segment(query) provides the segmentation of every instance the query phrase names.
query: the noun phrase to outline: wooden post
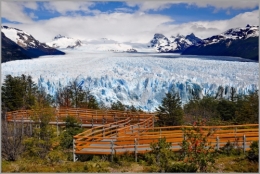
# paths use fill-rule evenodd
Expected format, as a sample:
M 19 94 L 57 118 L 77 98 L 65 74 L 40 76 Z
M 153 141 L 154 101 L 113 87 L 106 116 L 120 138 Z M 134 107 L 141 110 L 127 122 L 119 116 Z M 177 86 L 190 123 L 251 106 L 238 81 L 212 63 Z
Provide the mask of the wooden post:
M 76 149 L 75 144 L 75 139 L 73 137 L 73 162 L 76 162 L 77 158 L 76 160 L 75 147 Z
M 79 119 L 81 120 L 81 129 L 83 125 L 82 120 L 83 119 Z
M 114 147 L 113 141 L 112 139 L 111 142 L 111 162 L 113 162 L 113 156 L 114 148 L 113 145 Z
M 57 132 L 57 137 L 59 134 L 58 121 L 58 117 L 56 115 L 56 120 Z
M 137 155 L 138 151 L 137 146 L 137 140 L 136 137 L 134 141 L 135 145 L 134 147 L 135 151 L 135 162 L 137 162 Z
M 14 113 L 13 115 L 14 127 L 14 135 L 16 135 L 16 118 Z
M 103 126 L 103 138 L 105 135 L 105 130 Z
M 138 122 L 138 135 L 140 134 L 140 130 L 139 127 L 140 129 L 140 124 Z
M 96 115 L 96 124 L 97 122 L 97 111 L 95 111 Z
M 243 151 L 245 154 L 246 148 L 246 135 L 244 133 L 243 138 Z
M 160 129 L 160 139 L 161 137 L 161 127 Z M 185 140 L 185 137 L 184 138 Z
M 30 118 L 30 134 L 32 137 L 32 120 Z
M 93 114 L 92 116 L 92 129 L 93 127 Z
M 219 137 L 217 135 L 216 142 L 216 147 L 218 151 L 219 149 Z
M 23 137 L 24 129 L 24 123 L 23 114 L 22 116 L 22 135 Z

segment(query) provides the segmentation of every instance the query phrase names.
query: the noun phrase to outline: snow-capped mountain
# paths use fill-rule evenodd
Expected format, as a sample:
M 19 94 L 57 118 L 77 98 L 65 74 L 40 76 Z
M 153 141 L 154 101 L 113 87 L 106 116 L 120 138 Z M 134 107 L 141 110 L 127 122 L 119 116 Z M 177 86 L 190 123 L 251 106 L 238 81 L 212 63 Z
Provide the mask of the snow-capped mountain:
M 215 35 L 211 37 L 205 39 L 200 42 L 196 45 L 191 46 L 182 52 L 182 54 L 187 55 L 204 55 L 225 56 L 229 56 L 240 57 L 258 61 L 259 54 L 258 49 L 259 51 L 259 40 L 258 42 L 259 34 L 259 26 L 252 26 L 248 25 L 244 28 L 232 28 L 218 35 Z
M 25 54 L 25 50 L 14 42 L 8 38 L 7 38 L 3 32 L 1 32 L 2 42 L 1 46 L 1 50 L 2 56 L 1 63 L 9 61 L 18 60 L 30 59 L 30 57 Z
M 1 30 L 5 35 L 8 38 L 21 47 L 25 50 L 25 54 L 30 57 L 33 58 L 45 55 L 57 55 L 62 54 L 62 55 L 66 53 L 64 53 L 51 47 L 50 47 L 44 43 L 42 43 L 37 40 L 31 35 L 22 30 L 6 26 L 1 26 Z
M 202 43 L 205 47 L 205 45 L 214 44 L 219 42 L 223 40 L 243 40 L 247 39 L 251 37 L 258 37 L 259 35 L 259 26 L 252 26 L 248 25 L 244 28 L 232 28 L 218 35 L 215 35 L 211 37 L 207 38 L 202 41 Z
M 1 30 L 5 35 L 7 37 L 20 46 L 26 49 L 27 48 L 36 48 L 40 47 L 49 48 L 45 43 L 41 43 L 37 40 L 31 35 L 22 30 L 6 26 L 2 26 L 1 29 Z
M 101 43 L 97 44 L 91 43 L 89 43 L 83 48 L 82 49 L 90 51 L 94 51 L 109 52 L 137 52 L 131 45 L 120 43 Z
M 45 43 L 49 46 L 54 48 L 58 48 L 62 49 L 67 48 L 73 48 L 82 46 L 82 41 L 78 39 L 76 39 L 69 37 L 63 36 L 59 34 L 60 35 L 55 36 L 52 42 Z
M 153 36 L 155 37 L 150 41 L 150 45 L 147 47 L 151 47 L 153 48 L 158 52 L 176 53 L 180 53 L 181 52 L 187 48 L 192 45 L 195 45 L 201 41 L 201 39 L 197 37 L 192 33 L 191 34 L 186 36 L 186 37 L 182 35 L 172 36 L 169 38 L 166 37 L 162 34 L 157 33 Z

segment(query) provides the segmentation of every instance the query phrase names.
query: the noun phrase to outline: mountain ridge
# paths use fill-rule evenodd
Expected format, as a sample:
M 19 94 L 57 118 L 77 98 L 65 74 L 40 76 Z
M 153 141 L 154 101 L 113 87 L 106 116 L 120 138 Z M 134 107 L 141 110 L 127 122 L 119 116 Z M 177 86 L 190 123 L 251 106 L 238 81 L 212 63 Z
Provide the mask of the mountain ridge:
M 5 26 L 1 26 L 1 32 L 4 33 L 4 34 L 1 39 L 6 41 L 5 44 L 5 48 L 9 47 L 11 48 L 15 44 L 20 47 L 15 47 L 21 49 L 23 54 L 30 58 L 36 58 L 40 56 L 49 55 L 64 55 L 65 53 L 61 51 L 54 48 L 50 47 L 44 43 L 42 43 L 40 42 L 31 35 L 22 30 L 16 28 Z M 6 39 L 7 38 L 13 42 L 14 43 L 12 43 Z M 7 59 L 3 57 L 2 59 L 5 60 L 9 59 L 8 57 Z M 4 53 L 5 57 L 7 54 L 8 53 Z M 2 47 L 2 51 L 4 51 L 3 49 Z
M 202 55 L 223 56 L 227 56 L 240 57 L 256 61 L 259 61 L 259 26 L 252 26 L 248 25 L 244 28 L 232 28 L 218 35 L 214 35 L 210 37 L 203 40 L 200 44 L 191 46 L 182 52 L 183 55 Z

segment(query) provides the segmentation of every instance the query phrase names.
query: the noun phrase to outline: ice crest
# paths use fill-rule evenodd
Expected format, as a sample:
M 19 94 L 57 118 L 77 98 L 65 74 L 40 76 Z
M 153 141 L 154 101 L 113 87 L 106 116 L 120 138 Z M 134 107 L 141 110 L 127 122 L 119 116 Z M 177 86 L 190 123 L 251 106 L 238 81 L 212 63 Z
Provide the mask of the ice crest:
M 58 87 L 68 85 L 72 80 L 77 79 L 78 84 L 84 88 L 88 88 L 98 101 L 103 103 L 108 106 L 113 102 L 120 101 L 124 104 L 133 106 L 149 111 L 153 111 L 160 105 L 165 93 L 171 90 L 179 93 L 183 103 L 188 102 L 194 94 L 201 97 L 207 95 L 215 96 L 220 85 L 224 88 L 223 97 L 228 98 L 230 94 L 230 88 L 234 86 L 239 94 L 249 94 L 249 92 L 259 89 L 258 83 L 259 77 L 258 69 L 259 63 L 253 62 L 242 62 L 246 59 L 227 57 L 201 56 L 185 56 L 173 54 L 139 53 L 132 54 L 128 53 L 105 53 L 72 51 L 65 54 L 67 55 L 51 56 L 44 56 L 37 59 L 19 61 L 13 61 L 2 64 L 2 83 L 7 73 L 15 76 L 23 74 L 31 75 L 34 81 L 40 86 L 44 87 L 49 94 L 54 95 Z

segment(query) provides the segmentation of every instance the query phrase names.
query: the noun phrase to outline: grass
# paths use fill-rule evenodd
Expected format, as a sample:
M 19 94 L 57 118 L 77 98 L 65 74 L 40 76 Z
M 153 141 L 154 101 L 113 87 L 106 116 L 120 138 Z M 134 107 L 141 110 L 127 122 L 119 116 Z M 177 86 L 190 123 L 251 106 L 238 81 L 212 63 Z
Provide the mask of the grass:
M 112 173 L 117 173 L 132 172 L 136 173 L 143 172 L 153 172 L 157 166 L 150 166 L 145 163 L 147 162 L 141 163 L 136 163 L 132 161 L 128 161 L 125 159 L 119 163 L 99 160 L 94 158 L 94 160 L 82 162 L 80 161 L 75 162 L 69 161 L 62 161 L 55 164 L 51 164 L 41 159 L 29 159 L 21 158 L 13 163 L 8 161 L 2 160 L 2 172 L 7 173 L 20 172 L 25 173 L 30 172 L 37 173 L 35 172 L 53 173 L 60 172 L 64 173 L 71 172 L 105 173 L 107 172 Z M 259 168 L 257 162 L 251 162 L 246 159 L 244 155 L 237 156 L 233 156 L 219 155 L 216 161 L 214 168 L 212 168 L 211 172 L 218 173 L 243 172 L 247 172 L 247 173 L 251 172 L 258 173 Z
M 229 156 L 224 155 L 220 155 L 216 160 L 215 166 L 215 169 L 212 169 L 212 172 L 217 173 L 232 173 L 230 172 L 248 173 L 252 172 L 254 173 L 258 173 L 259 169 L 259 163 L 257 162 L 250 162 L 249 159 L 248 161 L 244 155 L 237 156 L 233 155 Z

